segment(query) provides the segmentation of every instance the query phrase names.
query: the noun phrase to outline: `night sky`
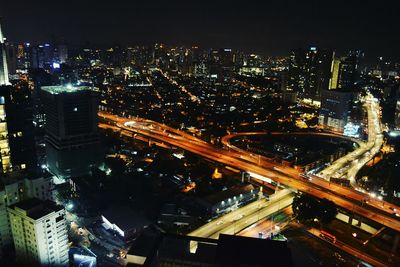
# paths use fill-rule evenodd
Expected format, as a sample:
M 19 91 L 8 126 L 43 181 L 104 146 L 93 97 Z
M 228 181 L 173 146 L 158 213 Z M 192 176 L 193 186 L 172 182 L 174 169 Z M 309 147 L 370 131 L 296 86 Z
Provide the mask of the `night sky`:
M 175 45 L 199 45 L 203 47 L 230 47 L 250 52 L 255 52 L 267 55 L 286 55 L 289 49 L 313 44 L 331 48 L 341 52 L 355 48 L 363 49 L 369 57 L 381 56 L 390 57 L 396 60 L 400 60 L 400 5 L 397 0 L 362 1 L 356 0 L 296 0 L 278 0 L 274 1 L 262 0 L 245 0 L 241 1 L 209 0 L 196 1 L 192 0 L 141 0 L 79 0 L 2 0 L 0 6 L 0 14 L 3 18 L 3 30 L 8 39 L 15 41 L 50 41 L 52 36 L 63 38 L 70 44 L 82 44 L 88 41 L 94 44 L 148 44 L 159 42 Z

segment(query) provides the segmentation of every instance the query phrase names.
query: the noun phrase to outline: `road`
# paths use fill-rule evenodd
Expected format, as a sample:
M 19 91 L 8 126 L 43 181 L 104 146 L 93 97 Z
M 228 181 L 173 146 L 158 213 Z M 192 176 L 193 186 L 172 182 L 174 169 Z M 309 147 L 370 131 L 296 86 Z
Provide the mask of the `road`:
M 192 236 L 217 239 L 220 233 L 230 234 L 234 234 L 262 219 L 283 208 L 291 205 L 293 198 L 293 194 L 289 189 L 284 189 L 271 196 L 269 201 L 264 198 L 260 199 L 226 214 L 204 225 L 187 235 Z
M 218 148 L 204 141 L 182 131 L 177 130 L 160 123 L 137 118 L 132 119 L 119 117 L 111 114 L 100 112 L 99 116 L 110 123 L 109 128 L 114 130 L 118 129 L 122 135 L 134 138 L 136 134 L 145 136 L 157 141 L 162 144 L 168 144 L 196 154 L 205 158 L 239 169 L 259 175 L 259 179 L 266 177 L 287 186 L 312 195 L 319 198 L 326 198 L 335 202 L 338 206 L 379 223 L 390 228 L 400 232 L 400 220 L 393 214 L 400 210 L 400 208 L 392 204 L 377 199 L 373 199 L 370 195 L 331 183 L 321 178 L 315 177 L 310 180 L 303 178 L 298 170 L 281 165 L 264 162 L 261 166 L 258 159 L 248 153 Z
M 371 264 L 373 264 L 373 266 L 379 267 L 383 267 L 388 266 L 380 260 L 374 258 L 361 251 L 357 250 L 343 242 L 342 242 L 338 240 L 334 243 L 327 241 L 325 241 L 336 247 L 348 253 L 353 256 Z M 320 230 L 313 228 L 312 228 L 308 230 L 309 233 L 319 238 L 320 238 Z
M 259 238 L 259 234 L 262 232 L 263 238 L 268 237 L 273 233 L 274 235 L 278 233 L 285 228 L 292 215 L 292 210 L 291 206 L 286 208 L 280 210 L 280 211 L 269 218 L 261 221 L 239 232 L 238 235 L 248 237 Z
M 318 176 L 328 179 L 337 176 L 345 177 L 350 180 L 351 185 L 356 188 L 357 186 L 355 179 L 357 172 L 379 152 L 383 144 L 383 135 L 379 117 L 380 109 L 378 101 L 370 95 L 366 95 L 364 102 L 364 107 L 367 111 L 368 121 L 368 140 L 366 144 L 361 144 L 359 148 L 355 150 L 334 162 L 330 166 L 318 173 Z

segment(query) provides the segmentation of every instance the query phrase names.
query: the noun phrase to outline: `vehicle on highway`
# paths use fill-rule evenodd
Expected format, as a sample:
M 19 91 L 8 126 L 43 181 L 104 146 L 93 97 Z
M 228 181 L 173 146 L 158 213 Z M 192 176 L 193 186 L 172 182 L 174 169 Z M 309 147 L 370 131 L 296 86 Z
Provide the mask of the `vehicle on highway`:
M 325 231 L 321 230 L 320 233 L 320 237 L 332 243 L 335 243 L 336 241 L 336 237 L 333 235 Z

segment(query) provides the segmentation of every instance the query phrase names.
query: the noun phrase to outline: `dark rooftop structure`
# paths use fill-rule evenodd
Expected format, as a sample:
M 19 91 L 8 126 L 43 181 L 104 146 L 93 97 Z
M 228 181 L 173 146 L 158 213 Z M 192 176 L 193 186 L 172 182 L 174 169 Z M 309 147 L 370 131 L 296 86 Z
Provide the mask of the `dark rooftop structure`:
M 286 242 L 254 238 L 250 238 L 230 235 L 220 235 L 219 237 L 216 258 L 217 266 L 231 267 L 238 266 L 293 266 L 291 254 Z M 274 263 L 274 259 L 279 259 L 279 263 Z
M 138 212 L 134 210 L 127 206 L 116 206 L 110 207 L 103 211 L 101 217 L 105 226 L 115 231 L 124 238 L 129 239 L 135 232 L 148 224 L 147 220 Z
M 63 207 L 59 205 L 52 201 L 46 200 L 41 200 L 36 198 L 32 198 L 30 199 L 24 200 L 15 204 L 10 206 L 9 209 L 20 210 L 25 212 L 27 216 L 35 220 L 39 219 L 48 214 L 53 212 L 57 212 L 63 209 Z
M 219 267 L 239 267 L 243 266 L 250 267 L 274 266 L 285 267 L 293 266 L 291 252 L 286 242 L 227 235 L 220 235 L 218 240 L 205 238 L 173 235 L 157 233 L 154 231 L 147 231 L 140 236 L 133 245 L 127 254 L 127 260 L 130 266 L 146 266 L 150 267 L 173 266 L 179 266 L 183 267 L 188 266 Z M 278 264 L 273 259 L 279 259 Z
M 203 198 L 199 198 L 196 200 L 200 207 L 204 209 L 208 215 L 214 216 L 218 214 L 226 212 L 235 207 L 237 207 L 249 202 L 255 199 L 259 193 L 259 189 L 250 184 L 241 185 L 233 186 L 227 189 L 207 196 Z
M 234 186 L 232 187 L 217 193 L 205 197 L 205 200 L 211 204 L 217 204 L 222 201 L 227 200 L 236 196 L 240 196 L 240 194 L 246 194 L 250 192 L 256 192 L 254 186 L 250 184 L 245 184 L 247 185 L 242 185 Z

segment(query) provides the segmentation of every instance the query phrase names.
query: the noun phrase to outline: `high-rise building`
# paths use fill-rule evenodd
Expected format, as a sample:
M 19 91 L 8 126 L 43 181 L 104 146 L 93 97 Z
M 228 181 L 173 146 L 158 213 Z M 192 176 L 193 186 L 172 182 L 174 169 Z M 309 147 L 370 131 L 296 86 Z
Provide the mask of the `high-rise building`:
M 16 50 L 16 56 L 17 66 L 16 66 L 19 71 L 24 71 L 32 66 L 32 47 L 30 43 L 21 43 L 17 45 Z
M 8 68 L 7 64 L 6 49 L 5 40 L 2 32 L 1 25 L 1 20 L 0 22 L 0 85 L 9 85 Z
M 68 58 L 68 49 L 66 45 L 64 44 L 59 44 L 57 48 L 57 57 L 58 63 L 66 63 L 66 62 Z
M 335 58 L 332 62 L 331 71 L 332 75 L 330 80 L 329 89 L 338 89 L 336 88 L 352 89 L 359 78 L 360 61 L 363 55 L 361 51 L 350 51 L 347 56 L 339 58 Z
M 46 266 L 68 266 L 68 240 L 67 227 L 64 208 L 51 201 L 45 201 L 35 198 L 31 198 L 12 205 L 7 209 L 9 215 L 16 255 L 17 261 L 26 264 Z
M 343 132 L 344 128 L 348 121 L 351 114 L 351 111 L 354 93 L 350 91 L 346 90 L 338 90 L 323 90 L 321 98 L 321 107 L 319 117 L 319 124 L 323 127 L 333 131 Z
M 7 64 L 8 70 L 10 75 L 16 74 L 17 64 L 17 47 L 13 44 L 14 43 L 8 42 L 6 44 L 6 54 Z
M 7 130 L 7 137 L 3 139 L 4 145 L 7 140 L 9 143 L 8 154 L 4 154 L 3 172 L 7 172 L 9 170 L 18 170 L 22 169 L 35 170 L 37 167 L 37 162 L 34 138 L 33 111 L 32 113 L 31 93 L 27 83 L 21 82 L 14 86 L 0 86 L 0 97 L 2 100 L 0 106 L 2 105 L 5 113 L 4 122 L 3 121 L 4 127 L 3 131 Z M 7 168 L 5 164 L 9 164 Z
M 331 65 L 333 57 L 333 53 L 331 50 L 321 49 L 314 47 L 310 47 L 309 51 L 306 52 L 305 77 L 304 95 L 306 98 L 310 98 L 314 100 L 320 100 L 322 90 L 328 89 L 330 76 Z
M 329 83 L 329 89 L 337 89 L 338 87 L 339 81 L 339 77 L 341 62 L 341 60 L 337 58 L 336 58 L 332 61 L 331 70 L 331 77 Z
M 292 51 L 289 60 L 289 77 L 288 88 L 298 92 L 300 97 L 307 98 L 320 101 L 322 90 L 328 89 L 331 75 L 331 67 L 333 56 L 332 50 L 326 49 L 322 49 L 315 47 L 310 47 L 308 50 L 298 49 Z
M 288 71 L 282 71 L 281 74 L 280 81 L 281 85 L 282 97 L 282 101 L 285 103 L 296 103 L 297 99 L 297 90 L 296 92 L 293 88 L 289 87 L 289 75 Z
M 6 175 L 0 176 L 0 259 L 2 250 L 12 245 L 12 238 L 9 218 L 7 212 L 7 207 L 26 199 L 35 197 L 44 200 L 52 200 L 53 198 L 52 192 L 53 186 L 53 177 L 47 173 L 39 176 L 33 176 L 17 172 L 13 172 Z
M 396 130 L 400 130 L 400 100 L 397 100 L 396 102 L 394 118 L 394 127 Z
M 12 170 L 12 166 L 10 156 L 10 150 L 8 130 L 7 122 L 6 109 L 6 100 L 7 96 L 7 94 L 0 95 L 0 173 L 4 173 L 8 172 Z M 1 90 L 0 93 L 4 92 L 4 88 L 8 89 L 10 87 L 6 86 L 0 86 Z
M 74 86 L 46 86 L 42 88 L 42 99 L 44 106 L 46 117 L 46 123 L 45 127 L 46 133 L 45 139 L 46 145 L 47 164 L 50 171 L 56 175 L 62 177 L 80 176 L 89 173 L 91 169 L 99 164 L 102 159 L 102 156 L 97 122 L 98 98 L 98 89 L 85 86 L 72 87 Z
M 289 65 L 287 81 L 285 84 L 286 88 L 282 88 L 282 91 L 292 91 L 296 92 L 303 95 L 305 83 L 304 80 L 305 80 L 304 73 L 304 64 L 305 60 L 304 51 L 301 49 L 295 49 L 290 52 L 289 59 Z

